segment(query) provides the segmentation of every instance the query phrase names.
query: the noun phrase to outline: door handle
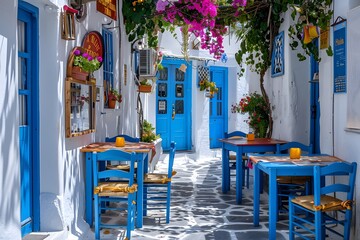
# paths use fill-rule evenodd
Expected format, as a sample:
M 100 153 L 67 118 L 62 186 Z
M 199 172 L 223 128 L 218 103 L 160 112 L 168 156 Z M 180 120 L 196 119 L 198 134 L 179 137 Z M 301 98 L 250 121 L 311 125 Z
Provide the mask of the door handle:
M 174 120 L 176 114 L 175 109 L 175 107 L 173 103 L 172 106 L 172 120 Z

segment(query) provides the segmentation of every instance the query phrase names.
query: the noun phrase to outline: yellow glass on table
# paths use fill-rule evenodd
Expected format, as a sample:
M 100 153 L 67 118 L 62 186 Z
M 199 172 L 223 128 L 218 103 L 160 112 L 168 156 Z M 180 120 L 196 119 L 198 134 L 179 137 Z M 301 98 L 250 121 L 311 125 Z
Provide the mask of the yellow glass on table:
M 247 140 L 250 141 L 254 140 L 255 139 L 255 135 L 252 133 L 250 133 L 245 136 L 247 136 Z
M 300 159 L 301 155 L 301 149 L 299 148 L 290 148 L 289 152 L 290 158 L 291 159 Z
M 124 147 L 125 145 L 125 141 L 124 137 L 116 137 L 116 139 L 115 146 L 118 147 Z

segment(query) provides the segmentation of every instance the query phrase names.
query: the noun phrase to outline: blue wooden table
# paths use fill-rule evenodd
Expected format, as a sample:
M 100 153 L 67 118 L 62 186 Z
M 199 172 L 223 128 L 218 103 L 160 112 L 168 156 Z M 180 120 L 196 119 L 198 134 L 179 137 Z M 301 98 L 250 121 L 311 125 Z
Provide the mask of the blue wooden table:
M 286 143 L 286 141 L 279 140 L 268 138 L 255 138 L 255 140 L 248 141 L 246 138 L 231 138 L 227 139 L 221 139 L 218 141 L 222 142 L 222 190 L 224 194 L 230 190 L 230 178 L 229 155 L 229 151 L 233 151 L 236 152 L 236 201 L 239 205 L 242 201 L 242 184 L 243 186 L 242 155 L 246 153 L 276 152 L 276 145 Z
M 277 194 L 277 182 L 276 180 L 278 176 L 313 176 L 313 167 L 316 165 L 325 165 L 330 163 L 344 161 L 336 157 L 323 155 L 302 156 L 299 160 L 290 159 L 288 155 L 256 155 L 250 156 L 250 160 L 253 164 L 254 168 L 254 200 L 253 204 L 254 214 L 253 222 L 254 226 L 259 226 L 260 183 L 260 170 L 269 176 L 269 197 L 268 195 L 269 203 L 269 239 L 276 239 L 276 227 L 278 207 Z
M 86 157 L 85 192 L 85 220 L 91 227 L 93 223 L 93 177 L 92 160 L 92 156 L 93 152 L 102 152 L 112 148 L 116 148 L 124 151 L 136 153 L 137 169 L 137 182 L 138 186 L 137 197 L 137 208 L 136 227 L 141 228 L 143 225 L 143 213 L 147 212 L 143 208 L 143 177 L 148 168 L 148 154 L 151 150 L 155 150 L 153 144 L 141 143 L 134 143 L 126 142 L 125 147 L 115 147 L 115 143 L 109 142 L 99 142 L 97 143 L 93 143 L 83 147 L 80 151 L 86 153 Z

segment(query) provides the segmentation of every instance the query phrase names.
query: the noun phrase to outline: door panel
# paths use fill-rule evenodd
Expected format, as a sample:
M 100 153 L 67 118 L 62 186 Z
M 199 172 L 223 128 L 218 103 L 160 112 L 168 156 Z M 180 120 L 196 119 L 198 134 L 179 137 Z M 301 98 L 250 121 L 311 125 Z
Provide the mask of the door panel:
M 156 124 L 156 128 L 157 134 L 160 134 L 162 141 L 162 146 L 164 150 L 169 150 L 171 141 L 175 141 L 177 145 L 178 150 L 191 150 L 191 110 L 190 106 L 191 100 L 191 67 L 188 67 L 185 73 L 179 70 L 181 64 L 186 64 L 186 62 L 182 60 L 168 59 L 163 60 L 162 64 L 164 68 L 159 71 L 157 83 L 157 104 L 156 109 L 157 113 Z
M 227 119 L 227 100 L 226 102 L 227 96 L 227 80 L 228 72 L 227 68 L 219 67 L 210 67 L 210 75 L 211 81 L 215 82 L 218 89 L 218 91 L 214 96 L 214 97 L 210 99 L 209 104 L 210 104 L 209 108 L 210 110 L 209 115 L 209 128 L 210 144 L 210 148 L 221 148 L 221 143 L 217 140 L 224 137 L 224 133 L 227 128 L 227 121 L 224 120 Z
M 38 198 L 34 198 L 36 191 L 36 196 L 39 196 L 39 179 L 38 174 L 34 174 L 34 166 L 38 166 L 38 111 L 38 64 L 37 60 L 38 52 L 38 41 L 37 37 L 38 27 L 38 9 L 35 7 L 23 1 L 19 1 L 17 30 L 18 34 L 18 86 L 19 118 L 19 139 L 20 161 L 20 210 L 21 230 L 23 236 L 33 231 L 39 231 L 39 202 Z M 34 190 L 35 182 L 37 187 Z

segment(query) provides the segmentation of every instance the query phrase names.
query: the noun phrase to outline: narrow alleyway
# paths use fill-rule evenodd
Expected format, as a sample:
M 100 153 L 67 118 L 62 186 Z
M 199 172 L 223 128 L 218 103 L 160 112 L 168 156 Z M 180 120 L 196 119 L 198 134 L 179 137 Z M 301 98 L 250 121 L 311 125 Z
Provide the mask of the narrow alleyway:
M 173 180 L 172 191 L 172 199 L 170 224 L 165 224 L 164 214 L 155 213 L 150 211 L 144 221 L 144 227 L 140 229 L 136 229 L 132 233 L 132 239 L 138 240 L 159 239 L 216 240 L 239 239 L 268 239 L 268 234 L 267 215 L 267 193 L 261 194 L 261 214 L 259 227 L 253 227 L 252 220 L 252 188 L 243 190 L 243 204 L 239 205 L 235 205 L 235 192 L 233 186 L 235 183 L 233 179 L 231 192 L 222 195 L 221 188 L 221 157 L 216 157 L 209 159 L 199 159 L 195 161 L 191 154 L 177 153 L 174 166 L 177 173 Z M 277 228 L 278 230 L 277 240 L 287 239 L 288 231 L 287 221 L 280 221 Z M 163 172 L 167 169 L 167 155 L 164 160 L 159 162 L 157 167 L 158 171 Z M 111 234 L 103 234 L 102 230 L 102 239 L 121 239 L 121 237 Z M 220 156 L 220 151 L 215 155 Z

